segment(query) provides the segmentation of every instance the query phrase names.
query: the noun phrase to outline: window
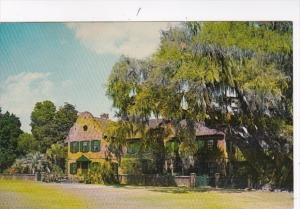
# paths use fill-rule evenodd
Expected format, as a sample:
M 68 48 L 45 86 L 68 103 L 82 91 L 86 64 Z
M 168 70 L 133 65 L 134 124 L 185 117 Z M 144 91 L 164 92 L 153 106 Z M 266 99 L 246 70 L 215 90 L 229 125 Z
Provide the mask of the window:
M 140 143 L 129 143 L 127 147 L 127 153 L 130 154 L 137 154 L 139 152 L 140 148 Z
M 87 131 L 88 128 L 87 125 L 84 125 L 83 128 L 84 131 Z
M 77 172 L 77 163 L 70 163 L 70 174 L 76 174 Z
M 202 150 L 200 149 L 205 148 L 205 142 L 202 140 L 197 140 L 196 142 L 199 150 Z
M 70 152 L 73 153 L 77 153 L 79 150 L 79 142 L 71 142 L 70 145 Z
M 88 141 L 81 141 L 80 144 L 80 151 L 83 152 L 89 152 L 90 150 L 90 142 Z
M 213 140 L 208 140 L 207 145 L 208 150 L 213 150 L 214 142 Z
M 98 140 L 95 140 L 91 141 L 91 151 L 94 152 L 99 152 L 100 150 L 100 141 Z

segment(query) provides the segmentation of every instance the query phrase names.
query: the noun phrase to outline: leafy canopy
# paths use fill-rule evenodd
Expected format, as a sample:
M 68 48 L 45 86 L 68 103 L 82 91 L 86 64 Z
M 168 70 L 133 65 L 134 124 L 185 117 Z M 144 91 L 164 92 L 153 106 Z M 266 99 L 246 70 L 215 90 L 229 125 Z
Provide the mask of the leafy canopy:
M 107 85 L 107 94 L 113 100 L 113 104 L 117 111 L 117 116 L 130 121 L 145 123 L 153 116 L 169 120 L 176 124 L 185 118 L 188 122 L 187 130 L 193 131 L 194 121 L 204 121 L 209 125 L 221 129 L 226 132 L 228 138 L 237 145 L 258 173 L 273 178 L 271 173 L 279 173 L 283 162 L 290 158 L 291 152 L 283 152 L 283 146 L 291 143 L 292 111 L 292 56 L 293 52 L 292 43 L 292 22 L 189 22 L 162 32 L 159 49 L 150 58 L 143 60 L 138 60 L 123 56 L 114 66 Z M 183 135 L 181 150 L 191 151 L 194 147 L 195 133 L 188 136 Z M 261 145 L 262 141 L 268 144 L 269 149 L 267 154 Z M 285 173 L 291 172 L 291 167 L 285 165 Z M 276 123 L 279 131 L 272 132 Z M 181 131 L 178 124 L 177 133 Z M 285 181 L 292 178 L 286 176 Z M 280 133 L 290 134 L 288 136 Z

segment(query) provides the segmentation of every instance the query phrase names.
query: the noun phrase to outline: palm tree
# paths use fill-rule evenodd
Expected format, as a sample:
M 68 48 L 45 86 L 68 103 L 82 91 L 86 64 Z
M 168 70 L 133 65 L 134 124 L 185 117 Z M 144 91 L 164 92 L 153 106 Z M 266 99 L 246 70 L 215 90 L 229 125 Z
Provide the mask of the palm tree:
M 37 172 L 35 171 L 42 171 L 48 168 L 48 162 L 44 154 L 41 154 L 40 152 L 36 152 L 34 153 L 30 153 L 26 155 L 25 160 L 25 165 L 27 165 L 31 173 L 34 174 Z
M 62 144 L 56 143 L 57 144 L 52 144 L 50 148 L 46 150 L 46 155 L 54 164 L 59 166 L 59 167 L 63 168 L 64 164 L 63 162 L 65 158 L 67 153 L 65 148 Z

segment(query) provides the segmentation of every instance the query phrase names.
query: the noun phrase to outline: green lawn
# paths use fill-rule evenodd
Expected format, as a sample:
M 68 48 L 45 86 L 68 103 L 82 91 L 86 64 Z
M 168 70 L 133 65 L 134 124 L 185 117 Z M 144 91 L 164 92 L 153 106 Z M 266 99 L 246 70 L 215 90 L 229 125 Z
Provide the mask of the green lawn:
M 53 184 L 39 183 L 30 181 L 0 180 L 0 209 L 87 209 L 116 208 L 129 209 L 138 209 L 142 208 L 153 209 L 187 209 L 191 208 L 204 209 L 252 209 L 256 208 L 261 209 L 293 209 L 293 196 L 291 193 L 281 192 L 276 193 L 272 192 L 252 191 L 251 192 L 235 190 L 191 190 L 183 188 L 153 187 L 141 187 L 129 186 L 121 187 L 94 185 L 76 184 Z
M 79 209 L 84 208 L 84 202 L 79 198 L 73 195 L 64 192 L 56 188 L 48 186 L 49 185 L 30 181 L 13 180 L 0 180 L 0 209 L 48 209 Z
M 285 193 L 264 192 L 260 191 L 255 191 L 231 190 L 192 190 L 174 188 L 172 189 L 165 188 L 159 189 L 157 188 L 151 191 L 158 192 L 159 195 L 154 196 L 148 195 L 140 195 L 144 197 L 137 196 L 134 198 L 139 198 L 143 199 L 144 203 L 147 205 L 159 203 L 169 203 L 166 208 L 179 209 L 189 208 L 210 209 L 255 209 L 253 208 L 262 209 L 293 209 L 293 199 L 291 194 Z

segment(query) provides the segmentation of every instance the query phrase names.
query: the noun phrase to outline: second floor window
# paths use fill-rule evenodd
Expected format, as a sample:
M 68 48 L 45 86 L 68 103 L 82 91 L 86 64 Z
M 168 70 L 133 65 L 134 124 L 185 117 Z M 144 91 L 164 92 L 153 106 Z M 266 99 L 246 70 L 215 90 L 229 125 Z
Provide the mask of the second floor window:
M 91 151 L 94 152 L 99 152 L 100 150 L 100 141 L 98 140 L 95 140 L 91 141 Z
M 70 145 L 70 152 L 73 153 L 77 153 L 79 150 L 79 142 L 71 142 Z
M 80 151 L 83 152 L 89 152 L 90 150 L 90 142 L 88 141 L 81 141 L 80 144 Z

